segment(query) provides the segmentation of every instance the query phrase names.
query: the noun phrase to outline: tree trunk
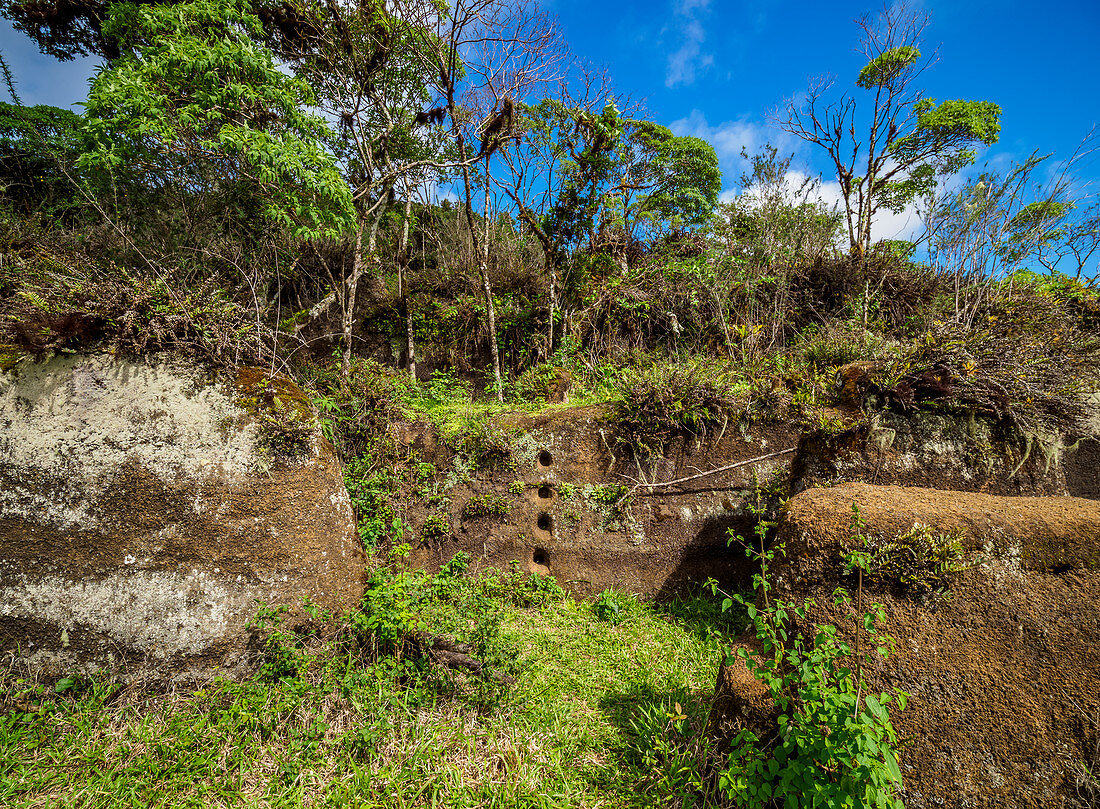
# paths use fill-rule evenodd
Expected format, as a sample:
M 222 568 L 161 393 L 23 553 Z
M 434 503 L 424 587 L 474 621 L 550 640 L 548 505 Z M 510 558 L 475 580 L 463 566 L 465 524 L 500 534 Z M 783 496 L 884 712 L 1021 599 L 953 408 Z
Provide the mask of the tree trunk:
M 547 268 L 549 288 L 549 310 L 548 325 L 547 362 L 552 357 L 554 350 L 554 339 L 555 327 L 554 320 L 557 307 L 557 281 L 553 253 L 549 250 L 544 250 Z
M 342 330 L 344 347 L 342 358 L 342 367 L 345 374 L 350 370 L 351 358 L 351 341 L 354 322 L 354 314 L 356 307 L 358 281 L 362 274 L 362 239 L 365 224 L 361 219 L 357 229 L 353 261 L 352 276 L 348 283 L 348 290 L 345 302 L 342 320 Z
M 356 320 L 357 300 L 357 289 L 359 281 L 366 271 L 363 259 L 362 241 L 366 223 L 361 219 L 356 233 L 356 237 L 352 276 L 348 284 L 348 291 L 343 314 L 343 332 L 344 348 L 342 358 L 342 366 L 345 373 L 349 372 L 352 356 L 351 342 Z M 382 217 L 386 209 L 386 205 L 380 204 L 377 209 L 369 231 L 367 251 L 373 264 L 377 240 L 377 235 Z M 384 193 L 389 194 L 388 187 Z
M 495 317 L 495 309 L 492 298 L 492 293 L 488 273 L 489 246 L 490 240 L 490 223 L 491 209 L 490 205 L 489 154 L 485 155 L 485 181 L 483 215 L 483 230 L 482 251 L 479 257 L 479 265 L 486 297 L 487 314 L 490 336 L 490 348 L 493 365 L 495 389 L 498 401 L 503 403 L 503 386 Z
M 398 252 L 398 289 L 401 305 L 406 323 L 407 341 L 407 366 L 411 379 L 416 380 L 415 340 L 412 315 L 409 305 L 407 283 L 409 224 L 411 212 L 412 199 L 410 189 L 406 186 L 406 200 L 403 225 Z

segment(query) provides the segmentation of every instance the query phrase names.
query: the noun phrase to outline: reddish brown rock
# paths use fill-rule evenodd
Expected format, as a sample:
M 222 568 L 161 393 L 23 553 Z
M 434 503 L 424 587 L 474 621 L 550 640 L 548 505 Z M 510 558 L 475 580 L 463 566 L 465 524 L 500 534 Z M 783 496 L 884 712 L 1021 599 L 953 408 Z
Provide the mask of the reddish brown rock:
M 806 491 L 791 500 L 778 533 L 787 555 L 774 568 L 777 596 L 797 600 L 814 597 L 820 605 L 814 619 L 833 623 L 851 640 L 855 613 L 831 606 L 830 595 L 839 584 L 854 589 L 855 580 L 844 576 L 843 549 L 853 546 L 852 505 L 857 504 L 866 534 L 890 538 L 921 521 L 939 532 L 962 530 L 970 568 L 954 576 L 948 597 L 919 600 L 896 587 L 864 591 L 863 600 L 877 599 L 887 607 L 887 630 L 897 639 L 897 651 L 870 674 L 875 688 L 899 687 L 910 694 L 909 709 L 893 717 L 902 739 L 901 759 L 907 806 L 1074 806 L 1076 773 L 1082 761 L 1094 762 L 1100 695 L 1100 502 L 1068 497 L 1013 497 L 846 483 L 832 488 Z

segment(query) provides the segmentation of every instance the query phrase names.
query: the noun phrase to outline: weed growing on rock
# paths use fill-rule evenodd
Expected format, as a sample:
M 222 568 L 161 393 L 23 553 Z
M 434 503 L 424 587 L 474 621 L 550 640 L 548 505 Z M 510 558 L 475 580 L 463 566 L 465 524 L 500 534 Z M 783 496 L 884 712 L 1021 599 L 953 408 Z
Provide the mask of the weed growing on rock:
M 916 523 L 909 529 L 888 540 L 868 535 L 862 532 L 863 524 L 857 508 L 853 503 L 853 518 L 854 536 L 859 544 L 844 554 L 847 573 L 857 569 L 869 584 L 898 587 L 919 597 L 927 597 L 946 593 L 952 576 L 972 567 L 973 563 L 965 558 L 961 532 L 937 534 L 927 525 Z
M 801 605 L 772 598 L 767 568 L 781 548 L 764 549 L 762 528 L 760 550 L 748 550 L 762 565 L 754 580 L 759 595 L 755 604 L 735 595 L 725 599 L 724 607 L 741 602 L 752 621 L 759 649 L 756 655 L 743 648 L 738 653 L 757 680 L 763 684 L 779 712 L 775 730 L 761 735 L 751 728 L 742 728 L 732 740 L 728 761 L 718 774 L 718 790 L 736 805 L 761 808 L 779 804 L 789 807 L 876 806 L 900 809 L 901 775 L 896 754 L 897 738 L 888 713 L 892 705 L 903 711 L 907 698 L 903 691 L 874 694 L 863 677 L 860 655 L 838 637 L 836 626 L 812 623 L 812 633 L 804 633 L 816 605 L 810 600 Z M 862 631 L 868 635 L 875 655 L 887 657 L 894 640 L 877 628 L 885 617 L 883 606 L 874 604 L 862 617 Z M 849 594 L 839 589 L 835 595 L 836 606 L 850 604 Z
M 462 516 L 466 519 L 474 519 L 484 517 L 502 517 L 507 515 L 511 508 L 511 501 L 506 497 L 493 492 L 472 495 L 463 507 Z

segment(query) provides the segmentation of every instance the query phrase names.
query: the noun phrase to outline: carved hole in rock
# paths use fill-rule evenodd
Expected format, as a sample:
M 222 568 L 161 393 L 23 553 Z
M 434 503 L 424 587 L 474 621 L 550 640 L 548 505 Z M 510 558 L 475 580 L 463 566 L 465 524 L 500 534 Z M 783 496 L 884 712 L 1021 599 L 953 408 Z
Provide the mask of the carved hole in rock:
M 547 499 L 551 497 L 552 491 L 550 485 L 544 483 L 539 487 L 538 492 L 538 497 L 542 499 Z
M 550 514 L 543 512 L 538 517 L 537 522 L 537 526 L 540 530 L 549 532 L 552 528 L 552 520 Z
M 542 467 L 550 467 L 552 463 L 552 458 L 551 453 L 547 450 L 541 450 L 538 455 L 538 464 Z
M 544 567 L 548 567 L 548 554 L 546 550 L 541 548 L 537 548 L 533 550 L 532 559 L 533 564 Z

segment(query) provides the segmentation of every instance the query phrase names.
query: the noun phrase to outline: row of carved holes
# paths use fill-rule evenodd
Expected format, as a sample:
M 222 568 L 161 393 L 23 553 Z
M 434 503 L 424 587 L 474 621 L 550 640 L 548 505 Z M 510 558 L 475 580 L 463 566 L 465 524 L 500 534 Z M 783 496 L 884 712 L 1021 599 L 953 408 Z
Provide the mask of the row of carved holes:
M 533 550 L 532 560 L 534 564 L 544 567 L 548 565 L 548 554 L 543 548 L 537 548 Z M 541 531 L 550 532 L 552 528 L 552 519 L 549 513 L 541 512 L 537 519 L 537 526 Z M 537 460 L 540 467 L 547 468 L 551 466 L 553 461 L 551 453 L 547 450 L 541 450 L 538 455 Z M 538 488 L 538 495 L 540 499 L 549 499 L 553 493 L 549 484 L 544 483 Z

